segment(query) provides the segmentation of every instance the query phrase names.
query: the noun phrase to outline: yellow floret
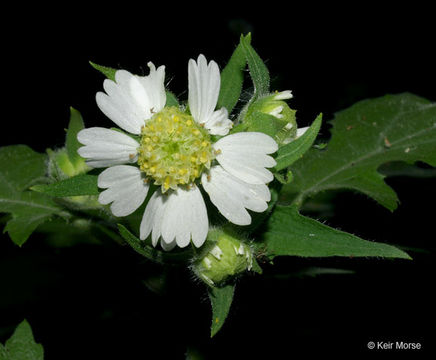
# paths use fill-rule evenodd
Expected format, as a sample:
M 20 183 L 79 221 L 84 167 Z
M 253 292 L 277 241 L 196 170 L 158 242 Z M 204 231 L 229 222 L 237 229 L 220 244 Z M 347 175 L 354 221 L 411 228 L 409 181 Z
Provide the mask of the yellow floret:
M 176 107 L 168 107 L 152 117 L 142 129 L 140 144 L 138 151 L 138 163 L 141 170 L 149 177 L 153 179 L 156 185 L 160 185 L 163 193 L 170 189 L 177 189 L 177 185 L 192 185 L 205 169 L 210 167 L 211 163 L 215 156 L 210 137 L 207 131 L 193 120 L 191 116 Z

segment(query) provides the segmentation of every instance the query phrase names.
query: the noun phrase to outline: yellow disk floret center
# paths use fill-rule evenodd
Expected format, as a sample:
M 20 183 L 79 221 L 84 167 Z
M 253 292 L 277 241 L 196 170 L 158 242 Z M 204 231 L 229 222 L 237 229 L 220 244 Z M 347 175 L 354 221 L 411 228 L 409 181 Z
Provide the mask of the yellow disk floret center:
M 201 174 L 205 168 L 209 168 L 214 157 L 214 153 L 209 135 L 206 130 L 199 126 L 189 114 L 183 112 L 176 107 L 167 107 L 147 121 L 142 130 L 139 150 L 138 163 L 142 171 L 155 180 L 155 185 L 161 185 L 163 193 L 170 189 L 177 189 L 178 185 L 192 184 Z

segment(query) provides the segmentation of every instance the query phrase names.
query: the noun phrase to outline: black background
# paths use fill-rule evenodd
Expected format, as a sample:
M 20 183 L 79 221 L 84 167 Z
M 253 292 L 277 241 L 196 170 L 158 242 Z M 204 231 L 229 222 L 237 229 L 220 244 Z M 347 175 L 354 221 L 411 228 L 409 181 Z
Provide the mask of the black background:
M 367 341 L 397 341 L 420 342 L 425 351 L 402 353 L 415 356 L 434 350 L 434 239 L 434 179 L 391 178 L 387 181 L 398 193 L 402 205 L 392 214 L 362 195 L 346 193 L 335 196 L 336 215 L 326 222 L 368 239 L 422 249 L 410 252 L 414 261 L 371 259 L 277 259 L 274 268 L 265 264 L 265 276 L 248 276 L 239 282 L 229 318 L 219 334 L 209 340 L 210 307 L 204 287 L 193 280 L 188 270 L 173 269 L 168 273 L 169 285 L 164 294 L 156 294 L 143 285 L 142 280 L 161 271 L 160 267 L 146 262 L 128 247 L 83 245 L 61 249 L 48 248 L 37 234 L 20 249 L 3 235 L 0 244 L 0 341 L 4 341 L 23 318 L 28 318 L 38 342 L 43 343 L 47 359 L 84 359 L 112 357 L 122 359 L 183 359 L 187 347 L 198 349 L 208 359 L 260 358 L 273 359 L 291 358 L 298 353 L 385 355 L 394 351 L 367 351 Z M 81 112 L 87 126 L 111 126 L 95 104 L 95 93 L 101 90 L 103 77 L 89 65 L 89 61 L 146 75 L 147 61 L 166 65 L 168 87 L 182 99 L 187 97 L 187 61 L 200 53 L 224 66 L 238 42 L 240 32 L 252 31 L 252 44 L 266 62 L 271 74 L 273 90 L 293 89 L 294 97 L 290 103 L 297 112 L 299 125 L 309 125 L 320 111 L 328 121 L 335 112 L 362 99 L 407 91 L 436 101 L 435 47 L 435 33 L 429 9 L 424 7 L 398 6 L 385 10 L 367 3 L 335 8 L 310 4 L 307 9 L 299 9 L 291 1 L 286 9 L 278 3 L 265 4 L 255 10 L 253 4 L 235 10 L 228 4 L 143 5 L 107 4 L 97 10 L 66 3 L 62 8 L 31 8 L 11 9 L 2 14 L 11 21 L 2 30 L 2 80 L 3 87 L 1 145 L 23 143 L 42 153 L 47 147 L 62 147 L 71 105 Z M 355 270 L 349 275 L 295 276 L 301 269 L 314 266 Z M 327 134 L 328 125 L 323 125 L 323 135 Z

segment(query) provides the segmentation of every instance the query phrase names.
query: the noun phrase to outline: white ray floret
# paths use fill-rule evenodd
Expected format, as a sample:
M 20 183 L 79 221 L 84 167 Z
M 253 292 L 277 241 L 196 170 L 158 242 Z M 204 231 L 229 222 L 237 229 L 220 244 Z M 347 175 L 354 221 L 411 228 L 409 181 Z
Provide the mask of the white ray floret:
M 155 192 L 147 205 L 141 225 L 140 230 L 140 238 L 145 239 L 152 231 L 152 238 L 153 244 L 156 244 L 159 237 L 167 244 L 171 244 L 175 240 L 178 247 L 186 247 L 192 241 L 197 247 L 201 246 L 205 239 L 209 228 L 206 207 L 202 196 L 197 186 L 188 190 L 178 189 L 169 195 L 159 193 L 159 191 Z
M 293 95 L 291 90 L 287 90 L 279 92 L 274 96 L 274 100 L 284 100 L 293 98 Z
M 95 168 L 106 167 L 121 164 L 136 162 L 137 158 L 137 150 L 139 143 L 127 135 L 117 131 L 98 127 L 92 127 L 80 131 L 77 138 L 79 142 L 86 145 L 78 149 L 78 154 L 87 160 L 88 165 Z
M 264 212 L 267 208 L 267 203 L 270 199 L 270 193 L 268 187 L 264 184 L 250 184 L 243 181 L 224 170 L 219 164 L 210 169 L 210 172 L 202 175 L 202 183 L 203 187 L 208 194 L 212 202 L 218 209 L 223 216 L 236 225 L 249 225 L 251 222 L 251 217 L 246 208 L 255 212 Z
M 99 202 L 102 204 L 107 204 L 112 203 L 111 208 L 112 213 L 116 216 L 126 216 L 132 213 L 142 204 L 146 197 L 149 189 L 149 184 L 144 182 L 143 176 L 139 169 L 136 167 L 128 165 L 116 165 L 105 170 L 98 176 L 98 187 L 107 189 L 99 194 Z
M 115 74 L 115 82 L 108 79 L 104 81 L 103 86 L 106 93 L 98 92 L 96 96 L 97 103 L 102 112 L 124 130 L 133 134 L 140 134 L 145 120 L 151 118 L 152 114 L 161 111 L 165 104 L 166 98 L 164 84 L 164 67 L 162 66 L 156 70 L 155 66 L 149 62 L 150 74 L 145 77 L 141 77 L 134 75 L 124 70 L 118 70 Z
M 278 147 L 277 143 L 269 136 L 258 132 L 240 132 L 222 138 L 215 143 L 214 147 L 217 152 L 216 159 L 224 169 L 241 180 L 251 184 L 264 184 L 273 181 L 273 174 L 265 167 L 272 167 L 276 165 L 275 159 L 268 155 L 277 151 Z
M 220 87 L 220 75 L 218 66 L 213 60 L 207 64 L 206 58 L 200 54 L 196 63 L 192 58 L 188 64 L 188 82 L 189 90 L 188 101 L 191 113 L 195 121 L 200 124 L 204 124 L 204 127 L 213 135 L 226 135 L 232 126 L 232 122 L 228 118 L 228 113 L 226 109 L 222 108 L 215 111 L 218 99 Z

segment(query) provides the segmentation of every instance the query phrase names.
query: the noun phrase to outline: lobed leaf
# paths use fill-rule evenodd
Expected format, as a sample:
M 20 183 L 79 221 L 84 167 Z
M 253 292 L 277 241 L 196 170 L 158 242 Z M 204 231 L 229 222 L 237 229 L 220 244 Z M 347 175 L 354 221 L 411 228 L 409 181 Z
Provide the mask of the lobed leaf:
M 348 108 L 336 114 L 332 124 L 332 137 L 325 150 L 312 149 L 306 153 L 303 159 L 296 162 L 291 168 L 294 175 L 294 181 L 284 187 L 284 193 L 296 203 L 301 205 L 305 198 L 325 190 L 334 189 L 349 189 L 361 192 L 374 199 L 388 209 L 392 211 L 397 207 L 398 199 L 395 191 L 384 182 L 384 176 L 376 170 L 384 163 L 396 161 L 403 161 L 411 164 L 419 160 L 436 167 L 436 104 L 417 96 L 407 93 L 396 95 L 389 95 L 379 98 L 361 101 Z

